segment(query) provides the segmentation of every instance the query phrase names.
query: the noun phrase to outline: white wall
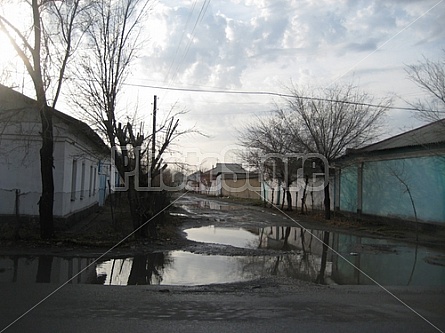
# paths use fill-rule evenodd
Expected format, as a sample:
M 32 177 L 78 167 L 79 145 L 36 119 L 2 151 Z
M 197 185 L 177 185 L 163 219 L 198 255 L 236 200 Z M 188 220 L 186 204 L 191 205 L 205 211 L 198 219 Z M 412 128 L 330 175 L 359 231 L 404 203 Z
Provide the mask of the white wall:
M 39 152 L 41 145 L 39 116 L 35 110 L 23 109 L 12 113 L 1 111 L 0 128 L 0 215 L 15 215 L 16 189 L 20 190 L 19 203 L 19 214 L 39 216 L 38 204 L 41 192 L 40 159 Z M 55 190 L 54 217 L 66 217 L 73 213 L 92 206 L 98 203 L 99 193 L 99 181 L 98 168 L 100 159 L 105 157 L 94 151 L 95 147 L 73 128 L 66 124 L 54 116 L 54 182 Z M 72 196 L 72 182 L 73 160 L 77 160 L 76 195 Z M 82 185 L 82 164 L 84 164 L 85 171 Z
M 41 187 L 40 182 L 40 162 L 39 155 L 40 143 L 39 138 L 25 132 L 25 134 L 20 136 L 12 134 L 11 131 L 4 130 L 1 136 L 0 147 L 0 214 L 15 214 L 15 206 L 16 190 L 20 190 L 20 194 L 19 198 L 20 202 L 19 208 L 21 213 L 28 215 L 34 215 L 38 214 L 38 203 L 40 196 Z
M 306 205 L 308 210 L 324 210 L 324 189 L 321 185 L 320 180 L 314 183 L 310 179 L 306 195 Z M 272 188 L 273 190 L 273 203 L 280 206 L 283 201 L 283 185 L 281 185 L 276 180 L 269 182 L 262 182 L 262 188 L 261 195 L 266 198 L 268 202 L 272 202 Z M 292 200 L 292 206 L 301 209 L 301 199 L 303 195 L 304 184 L 304 180 L 301 179 L 291 184 L 290 189 Z M 334 179 L 330 179 L 330 188 L 331 210 L 334 210 Z M 284 207 L 287 207 L 287 199 L 284 202 Z M 266 191 L 263 191 L 265 187 Z

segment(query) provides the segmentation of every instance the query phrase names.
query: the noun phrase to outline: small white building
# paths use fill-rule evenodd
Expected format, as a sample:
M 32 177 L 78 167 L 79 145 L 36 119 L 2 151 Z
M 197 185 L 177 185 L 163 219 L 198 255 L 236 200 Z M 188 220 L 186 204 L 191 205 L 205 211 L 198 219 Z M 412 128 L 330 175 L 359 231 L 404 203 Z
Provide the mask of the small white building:
M 36 101 L 0 84 L 0 221 L 8 216 L 39 217 L 39 201 L 41 193 L 40 158 L 39 151 L 41 147 L 41 125 L 39 112 L 36 106 Z M 70 219 L 84 215 L 96 207 L 99 203 L 103 204 L 107 193 L 106 187 L 110 169 L 109 156 L 109 150 L 100 137 L 86 124 L 72 117 L 58 111 L 54 110 L 53 115 L 54 141 L 54 175 L 55 197 L 53 214 L 56 219 Z

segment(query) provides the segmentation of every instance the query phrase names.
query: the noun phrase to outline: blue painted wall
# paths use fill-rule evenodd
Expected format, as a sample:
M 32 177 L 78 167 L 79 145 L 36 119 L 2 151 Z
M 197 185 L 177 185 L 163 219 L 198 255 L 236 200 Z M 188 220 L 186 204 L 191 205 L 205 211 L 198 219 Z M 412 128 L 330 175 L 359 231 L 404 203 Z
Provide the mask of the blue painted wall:
M 363 176 L 363 213 L 383 216 L 398 217 L 414 219 L 414 210 L 410 199 L 409 192 L 411 193 L 417 213 L 418 219 L 426 221 L 445 222 L 445 157 L 433 156 L 428 157 L 424 157 L 372 162 L 368 162 L 364 164 Z
M 393 217 L 414 220 L 415 216 L 409 193 L 410 192 L 413 199 L 418 219 L 423 221 L 440 222 L 445 223 L 445 156 L 429 156 L 423 157 L 399 159 L 395 160 L 364 162 L 363 173 L 362 213 L 387 217 Z M 340 209 L 344 211 L 357 212 L 357 166 L 351 166 L 341 170 L 340 187 Z
M 358 171 L 357 166 L 350 166 L 341 170 L 340 179 L 340 210 L 350 212 L 357 212 L 357 177 Z

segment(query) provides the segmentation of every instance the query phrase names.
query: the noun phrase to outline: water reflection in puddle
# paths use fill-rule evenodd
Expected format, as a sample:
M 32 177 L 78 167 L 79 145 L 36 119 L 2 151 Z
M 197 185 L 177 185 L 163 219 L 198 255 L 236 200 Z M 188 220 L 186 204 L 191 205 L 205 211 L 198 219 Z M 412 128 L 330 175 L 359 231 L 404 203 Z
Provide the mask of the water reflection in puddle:
M 126 258 L 113 259 L 93 264 L 88 267 L 94 260 L 83 258 L 67 258 L 43 256 L 30 258 L 18 257 L 0 258 L 0 282 L 33 283 L 55 283 L 60 284 L 69 280 L 71 284 L 138 285 L 200 285 L 246 281 L 271 275 L 288 276 L 283 263 L 291 259 L 280 256 L 272 257 L 268 256 L 254 257 L 207 255 L 195 254 L 183 251 L 172 251 L 167 253 L 156 253 Z
M 239 257 L 232 257 L 213 255 L 212 256 L 195 254 L 183 251 L 172 251 L 167 254 L 165 263 L 155 262 L 147 256 L 136 257 L 132 258 L 111 260 L 104 262 L 97 266 L 97 272 L 102 275 L 106 276 L 105 284 L 117 285 L 138 284 L 186 285 L 202 285 L 218 283 L 226 283 L 252 280 L 255 276 L 255 272 L 250 272 L 243 270 L 243 258 Z M 115 269 L 113 273 L 113 265 Z
M 189 237 L 241 247 L 281 250 L 292 250 L 284 252 L 273 251 L 270 255 L 252 256 L 225 256 L 194 254 L 182 251 L 161 252 L 97 262 L 92 258 L 68 258 L 48 256 L 27 257 L 19 256 L 0 257 L 0 282 L 32 283 L 47 282 L 60 284 L 64 282 L 115 285 L 143 285 L 152 284 L 175 285 L 197 285 L 243 281 L 270 276 L 281 276 L 322 283 L 355 284 L 374 284 L 350 264 L 351 263 L 365 272 L 382 285 L 402 285 L 445 286 L 445 253 L 422 247 L 396 242 L 314 230 L 309 231 L 290 227 L 274 227 L 254 229 L 234 229 L 220 230 L 220 228 L 207 227 L 195 230 L 189 229 Z M 322 240 L 335 250 L 335 253 L 319 241 Z M 337 253 L 346 258 L 349 262 L 340 257 Z
M 200 200 L 196 202 L 180 205 L 181 208 L 189 212 L 193 212 L 195 210 L 200 210 L 204 209 L 220 211 L 227 211 L 238 210 L 242 209 L 242 206 L 226 204 L 226 203 L 217 202 L 212 200 Z
M 187 239 L 199 242 L 228 245 L 243 248 L 258 248 L 260 243 L 260 237 L 256 234 L 254 229 L 250 231 L 243 228 L 222 228 L 211 226 L 205 226 L 207 227 L 194 228 L 186 229 Z
M 257 248 L 292 251 L 298 253 L 297 257 L 291 254 L 283 256 L 291 259 L 287 276 L 293 276 L 322 283 L 333 282 L 340 284 L 373 284 L 373 282 L 353 266 L 359 268 L 373 279 L 384 285 L 445 285 L 445 253 L 419 246 L 386 240 L 369 238 L 337 233 L 332 233 L 319 230 L 305 230 L 301 228 L 280 226 L 252 229 L 246 229 L 220 228 L 211 226 L 187 229 L 188 238 L 199 242 L 225 244 L 242 248 Z M 324 246 L 323 242 L 329 245 Z

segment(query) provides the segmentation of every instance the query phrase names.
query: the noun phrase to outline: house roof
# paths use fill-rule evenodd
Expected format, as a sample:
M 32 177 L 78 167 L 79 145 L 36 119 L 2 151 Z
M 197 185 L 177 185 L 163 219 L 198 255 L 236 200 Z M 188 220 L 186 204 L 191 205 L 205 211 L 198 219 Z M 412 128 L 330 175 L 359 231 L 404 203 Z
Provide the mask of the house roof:
M 217 163 L 215 167 L 214 168 L 210 170 L 210 173 L 214 175 L 225 174 L 244 174 L 247 172 L 240 164 L 232 163 Z
M 400 134 L 356 150 L 354 152 L 368 152 L 401 148 L 420 146 L 426 146 L 445 142 L 445 118 L 409 131 Z
M 436 148 L 443 149 L 445 146 L 445 119 L 442 119 L 409 131 L 405 132 L 359 149 L 347 149 L 346 154 L 337 159 L 335 163 L 339 163 L 359 157 L 384 156 L 391 156 L 394 154 L 400 154 L 405 155 L 409 152 L 412 154 L 417 154 L 422 151 L 424 152 Z
M 91 129 L 87 124 L 75 118 L 54 109 L 53 112 L 53 116 L 59 119 L 72 128 L 83 135 L 91 142 L 96 145 L 99 149 L 105 152 L 108 148 L 103 141 L 96 132 Z M 0 103 L 0 111 L 6 111 L 9 109 L 22 109 L 26 107 L 33 107 L 36 105 L 36 101 L 12 89 L 0 84 L 0 101 L 5 100 L 10 107 L 11 108 L 3 109 L 1 106 L 2 103 Z

